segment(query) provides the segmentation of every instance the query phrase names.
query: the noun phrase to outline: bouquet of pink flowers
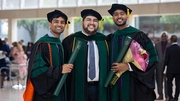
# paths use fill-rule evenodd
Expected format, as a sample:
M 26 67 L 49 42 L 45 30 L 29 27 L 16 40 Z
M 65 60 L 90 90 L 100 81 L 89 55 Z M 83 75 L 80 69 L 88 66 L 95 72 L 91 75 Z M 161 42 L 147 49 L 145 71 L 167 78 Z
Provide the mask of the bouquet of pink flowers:
M 128 50 L 127 51 L 125 56 L 124 57 L 123 62 L 126 63 L 130 62 L 134 64 L 137 68 L 144 72 L 146 71 L 149 61 L 149 55 L 147 51 L 143 49 L 143 48 L 137 41 L 133 40 L 132 41 Z M 121 72 L 117 72 L 115 75 L 114 79 L 112 79 L 111 84 L 112 85 L 114 85 L 116 82 L 125 71 L 119 71 Z
M 131 42 L 130 48 L 129 49 L 131 53 L 129 53 L 133 55 L 132 56 L 131 59 L 132 57 L 133 61 L 123 61 L 126 62 L 131 62 L 137 67 L 141 70 L 144 71 L 146 71 L 148 65 L 149 59 L 149 55 L 146 50 L 144 50 L 140 44 L 134 40 Z M 126 57 L 125 55 L 125 58 L 123 59 L 126 59 Z M 129 54 L 126 54 L 127 55 Z

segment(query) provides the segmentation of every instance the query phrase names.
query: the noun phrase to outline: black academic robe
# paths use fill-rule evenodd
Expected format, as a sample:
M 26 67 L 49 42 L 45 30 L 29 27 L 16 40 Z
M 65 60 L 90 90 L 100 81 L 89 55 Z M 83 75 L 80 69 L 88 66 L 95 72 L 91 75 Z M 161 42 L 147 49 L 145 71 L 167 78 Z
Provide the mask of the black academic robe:
M 28 79 L 30 79 L 33 85 L 34 89 L 33 101 L 67 101 L 66 98 L 65 88 L 63 86 L 63 88 L 58 96 L 54 96 L 53 94 L 60 79 L 62 75 L 62 70 L 61 66 L 62 66 L 64 62 L 64 58 L 63 54 L 64 54 L 62 45 L 59 39 L 60 38 L 49 37 L 46 33 L 46 35 L 42 37 L 33 45 L 32 52 L 28 66 Z M 49 47 L 48 45 L 49 42 Z
M 154 101 L 155 97 L 154 89 L 155 89 L 154 73 L 155 65 L 157 61 L 157 55 L 154 47 L 153 44 L 149 38 L 142 32 L 130 26 L 122 30 L 118 30 L 112 34 L 111 34 L 108 36 L 110 41 L 109 40 L 110 46 L 110 54 L 111 60 L 110 64 L 112 65 L 112 64 L 116 59 L 118 55 L 118 54 L 121 50 L 121 48 L 124 43 L 124 39 L 128 36 L 132 37 L 133 39 L 134 40 L 138 42 L 149 54 L 149 63 L 146 71 L 145 72 L 138 69 L 133 63 L 129 63 L 133 71 L 128 71 L 124 72 L 114 86 L 112 86 L 111 91 L 111 101 Z
M 96 34 L 92 36 L 88 36 L 84 35 L 81 31 L 76 33 L 75 33 L 65 38 L 62 43 L 64 48 L 65 56 L 65 62 L 67 62 L 68 61 L 70 56 L 71 56 L 72 51 L 73 51 L 77 41 L 81 41 L 82 43 L 81 48 L 75 60 L 74 65 L 72 72 L 68 75 L 67 82 L 67 91 L 68 101 L 88 101 L 87 94 L 88 83 L 87 80 L 87 61 L 88 47 L 87 45 L 88 41 L 94 40 L 98 48 L 99 56 L 99 72 L 98 91 L 99 91 L 98 94 L 99 100 L 97 101 L 108 101 L 108 93 L 107 88 L 104 87 L 104 84 L 107 77 L 108 69 L 108 53 L 109 53 L 108 49 L 108 45 L 106 40 L 107 38 L 106 36 L 100 33 L 96 33 Z

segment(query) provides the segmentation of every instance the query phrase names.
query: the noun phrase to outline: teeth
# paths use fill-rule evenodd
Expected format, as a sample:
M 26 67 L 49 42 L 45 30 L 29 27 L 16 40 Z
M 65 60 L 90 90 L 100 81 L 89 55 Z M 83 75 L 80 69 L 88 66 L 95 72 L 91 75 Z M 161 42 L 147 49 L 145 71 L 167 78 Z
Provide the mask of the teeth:
M 89 28 L 94 28 L 94 26 L 90 25 Z
M 118 19 L 118 21 L 122 21 L 122 19 Z
M 62 28 L 58 28 L 56 29 L 60 29 Z

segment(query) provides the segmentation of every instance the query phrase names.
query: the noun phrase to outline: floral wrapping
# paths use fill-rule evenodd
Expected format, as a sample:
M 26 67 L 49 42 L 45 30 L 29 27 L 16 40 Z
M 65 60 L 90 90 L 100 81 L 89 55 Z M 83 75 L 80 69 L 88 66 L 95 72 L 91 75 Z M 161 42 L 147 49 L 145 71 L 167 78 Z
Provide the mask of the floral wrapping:
M 132 41 L 128 50 L 127 51 L 125 57 L 124 55 L 123 63 L 127 63 L 130 62 L 134 64 L 138 69 L 144 72 L 145 72 L 148 66 L 149 60 L 149 55 L 147 51 L 142 48 L 142 47 L 137 41 L 133 40 Z M 114 85 L 116 82 L 125 71 L 121 71 L 116 73 L 114 78 L 112 79 L 111 84 L 112 85 Z

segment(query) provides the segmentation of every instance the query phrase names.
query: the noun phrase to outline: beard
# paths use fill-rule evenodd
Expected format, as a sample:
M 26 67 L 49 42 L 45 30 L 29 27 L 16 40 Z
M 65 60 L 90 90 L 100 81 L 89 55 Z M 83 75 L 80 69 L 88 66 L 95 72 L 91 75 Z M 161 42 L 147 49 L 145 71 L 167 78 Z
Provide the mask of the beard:
M 126 23 L 127 21 L 123 22 L 122 24 L 118 24 L 116 21 L 115 24 L 119 27 L 126 25 Z
M 95 34 L 97 32 L 98 28 L 96 28 L 92 31 L 90 31 L 89 32 L 88 27 L 85 27 L 83 24 L 83 29 L 86 34 L 91 35 Z

